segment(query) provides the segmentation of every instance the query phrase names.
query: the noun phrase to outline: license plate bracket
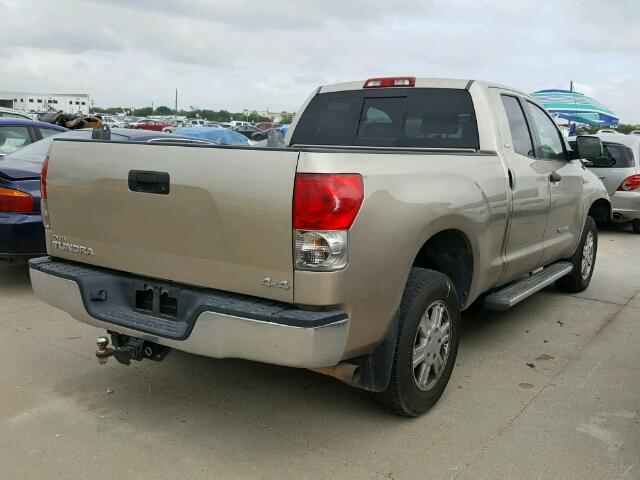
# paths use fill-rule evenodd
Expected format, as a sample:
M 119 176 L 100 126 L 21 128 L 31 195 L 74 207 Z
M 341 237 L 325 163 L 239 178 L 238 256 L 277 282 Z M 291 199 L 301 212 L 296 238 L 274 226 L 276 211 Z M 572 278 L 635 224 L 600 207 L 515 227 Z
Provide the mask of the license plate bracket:
M 135 284 L 135 293 L 134 298 L 135 304 L 134 309 L 138 312 L 172 320 L 178 320 L 178 310 L 180 293 L 180 289 L 173 285 L 159 284 L 154 282 L 144 281 L 137 281 Z

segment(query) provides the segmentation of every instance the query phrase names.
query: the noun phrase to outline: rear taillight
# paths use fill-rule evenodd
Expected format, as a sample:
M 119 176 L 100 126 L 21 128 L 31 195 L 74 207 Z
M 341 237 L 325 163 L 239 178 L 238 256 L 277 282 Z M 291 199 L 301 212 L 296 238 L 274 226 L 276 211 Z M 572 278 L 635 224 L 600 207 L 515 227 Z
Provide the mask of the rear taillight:
M 30 194 L 12 189 L 0 187 L 0 212 L 17 213 L 29 213 L 33 212 L 34 206 L 34 198 Z
M 399 87 L 415 87 L 415 77 L 387 77 L 385 78 L 378 78 L 368 79 L 364 84 L 363 88 L 376 88 Z
M 618 191 L 630 191 L 635 190 L 640 188 L 640 175 L 632 175 L 624 180 L 618 189 Z
M 293 225 L 295 229 L 314 230 L 341 230 L 350 228 L 360 208 L 364 195 L 363 180 L 359 174 L 309 174 L 303 173 L 296 175 L 295 181 L 293 207 Z
M 293 219 L 296 269 L 301 270 L 331 271 L 345 268 L 348 262 L 348 230 L 352 225 L 360 209 L 364 195 L 363 178 L 357 174 L 303 174 L 296 174 L 293 204 Z
M 47 198 L 46 187 L 46 180 L 48 168 L 49 158 L 47 155 L 42 165 L 40 177 L 41 184 L 40 185 L 41 192 L 41 196 L 42 200 Z
M 41 210 L 43 222 L 45 228 L 49 228 L 48 204 L 47 199 L 47 178 L 49 158 L 50 157 L 46 156 L 42 166 L 40 178 L 41 184 L 40 183 L 41 195 Z

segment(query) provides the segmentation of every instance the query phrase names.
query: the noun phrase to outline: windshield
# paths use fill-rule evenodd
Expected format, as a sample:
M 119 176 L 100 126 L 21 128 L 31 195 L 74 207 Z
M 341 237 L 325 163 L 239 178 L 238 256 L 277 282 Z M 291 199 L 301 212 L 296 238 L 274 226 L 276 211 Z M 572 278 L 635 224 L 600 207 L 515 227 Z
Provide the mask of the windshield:
M 14 159 L 41 164 L 44 160 L 53 139 L 59 135 L 53 135 L 44 139 L 24 147 L 23 148 L 4 157 L 5 160 Z
M 291 145 L 332 145 L 394 147 L 479 149 L 479 143 L 475 112 L 469 91 L 459 89 L 401 89 L 393 88 L 334 92 L 316 95 L 305 110 L 293 134 Z

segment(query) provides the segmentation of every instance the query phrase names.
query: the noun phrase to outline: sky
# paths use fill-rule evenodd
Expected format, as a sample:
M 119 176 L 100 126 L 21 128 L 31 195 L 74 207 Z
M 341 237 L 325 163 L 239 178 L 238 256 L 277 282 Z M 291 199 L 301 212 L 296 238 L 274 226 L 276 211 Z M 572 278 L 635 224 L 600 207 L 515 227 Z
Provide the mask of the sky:
M 623 123 L 640 123 L 640 0 L 529 1 L 525 0 L 321 0 L 224 0 L 81 0 L 0 0 L 1 23 L 0 30 L 0 90 L 46 93 L 89 93 L 96 106 L 173 106 L 176 87 L 179 93 L 179 108 L 295 111 L 318 85 L 383 76 L 403 75 L 491 80 L 529 92 L 549 88 L 567 88 L 572 79 L 578 91 L 594 96 L 620 116 Z

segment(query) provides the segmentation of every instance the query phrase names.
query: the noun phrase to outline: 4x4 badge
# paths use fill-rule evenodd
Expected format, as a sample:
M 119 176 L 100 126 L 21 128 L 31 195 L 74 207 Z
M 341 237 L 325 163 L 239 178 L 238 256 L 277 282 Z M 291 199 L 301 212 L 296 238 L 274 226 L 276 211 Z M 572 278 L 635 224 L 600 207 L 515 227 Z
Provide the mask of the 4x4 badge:
M 278 288 L 286 290 L 290 289 L 290 285 L 288 281 L 272 281 L 271 277 L 265 277 L 260 283 L 265 286 Z

